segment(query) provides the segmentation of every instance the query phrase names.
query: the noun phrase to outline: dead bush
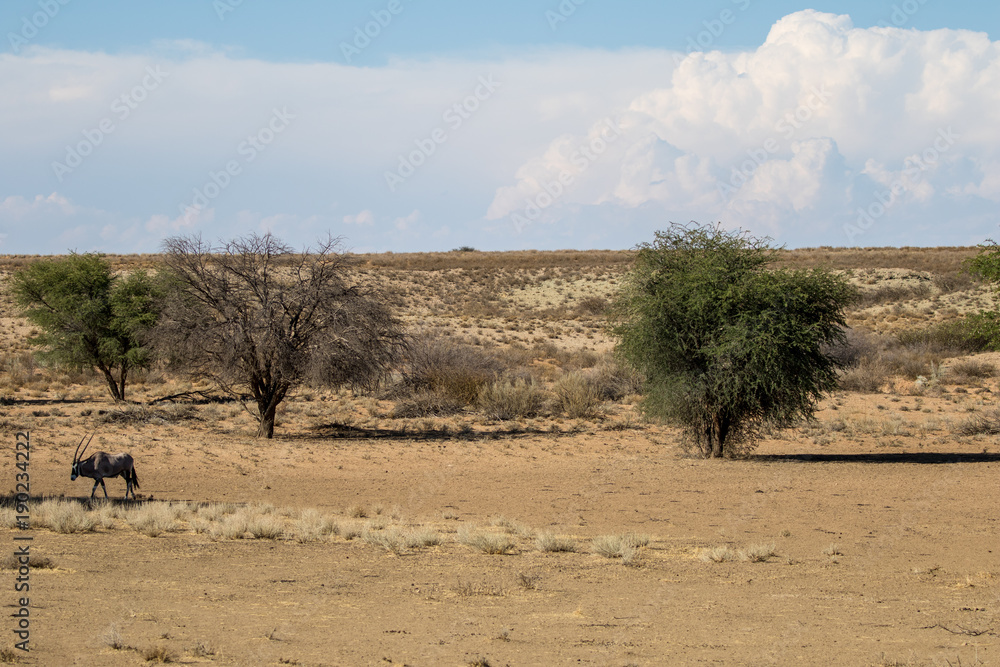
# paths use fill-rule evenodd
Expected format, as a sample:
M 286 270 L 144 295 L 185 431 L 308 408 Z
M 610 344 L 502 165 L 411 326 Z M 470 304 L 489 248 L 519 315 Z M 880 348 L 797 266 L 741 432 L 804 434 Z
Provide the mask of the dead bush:
M 838 383 L 841 390 L 864 393 L 877 393 L 889 380 L 889 367 L 878 359 L 865 359 L 858 364 L 841 371 Z
M 835 360 L 844 368 L 849 368 L 860 364 L 867 360 L 872 360 L 878 358 L 881 347 L 881 342 L 877 336 L 864 330 L 851 328 L 845 328 L 844 333 L 844 339 L 841 343 L 824 348 L 824 353 Z
M 964 436 L 987 435 L 995 435 L 1000 434 L 1000 410 L 993 410 L 988 412 L 975 415 L 958 425 L 957 430 L 958 434 Z
M 482 388 L 499 377 L 504 369 L 496 357 L 483 349 L 433 338 L 425 337 L 415 340 L 410 349 L 408 362 L 403 372 L 403 387 L 413 392 L 433 392 L 468 406 L 476 401 Z

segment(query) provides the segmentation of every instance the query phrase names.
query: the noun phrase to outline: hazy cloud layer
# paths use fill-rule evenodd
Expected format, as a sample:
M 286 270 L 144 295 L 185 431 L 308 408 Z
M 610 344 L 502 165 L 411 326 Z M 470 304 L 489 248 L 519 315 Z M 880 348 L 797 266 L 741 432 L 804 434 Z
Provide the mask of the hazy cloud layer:
M 0 153 L 0 252 L 155 251 L 163 236 L 199 232 L 213 238 L 271 229 L 298 246 L 330 232 L 345 235 L 355 250 L 426 250 L 468 245 L 485 248 L 631 246 L 671 220 L 724 220 L 795 245 L 971 243 L 994 234 L 1000 184 L 1000 52 L 985 34 L 948 30 L 855 29 L 848 17 L 804 10 L 776 22 L 764 44 L 751 52 L 682 54 L 665 51 L 547 50 L 488 60 L 397 61 L 375 69 L 328 63 L 273 63 L 235 58 L 196 42 L 160 44 L 141 54 L 121 55 L 30 48 L 0 57 Z

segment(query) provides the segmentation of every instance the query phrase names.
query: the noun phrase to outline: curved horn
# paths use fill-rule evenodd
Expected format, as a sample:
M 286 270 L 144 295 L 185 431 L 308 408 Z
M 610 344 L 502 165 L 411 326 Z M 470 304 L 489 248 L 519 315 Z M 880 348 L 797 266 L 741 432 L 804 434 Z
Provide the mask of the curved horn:
M 90 443 L 94 435 L 95 434 L 90 434 L 90 439 L 87 440 L 86 445 L 84 445 L 83 441 L 86 437 L 86 433 L 81 440 L 77 447 L 77 451 L 74 453 L 74 457 L 73 461 L 75 462 L 82 459 L 82 457 Z M 80 446 L 83 445 L 83 451 L 80 451 Z M 79 457 L 77 454 L 78 451 Z

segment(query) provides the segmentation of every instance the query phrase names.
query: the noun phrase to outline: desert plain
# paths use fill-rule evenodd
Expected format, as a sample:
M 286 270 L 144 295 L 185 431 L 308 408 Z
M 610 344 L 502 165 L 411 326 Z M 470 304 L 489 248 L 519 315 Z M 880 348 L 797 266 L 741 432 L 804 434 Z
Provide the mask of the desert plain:
M 1000 420 L 997 402 L 1000 354 L 953 349 L 918 332 L 996 304 L 991 289 L 960 271 L 975 248 L 819 249 L 783 252 L 783 264 L 845 271 L 865 295 L 847 314 L 853 332 L 841 389 L 822 400 L 814 421 L 771 434 L 746 458 L 708 461 L 692 456 L 676 429 L 642 419 L 634 379 L 615 365 L 604 313 L 630 261 L 630 252 L 460 252 L 359 256 L 359 272 L 390 287 L 397 313 L 425 344 L 464 352 L 458 359 L 537 392 L 535 408 L 513 416 L 474 400 L 462 405 L 390 386 L 373 393 L 303 386 L 280 407 L 274 440 L 257 439 L 254 417 L 211 385 L 154 368 L 135 377 L 124 404 L 114 404 L 97 374 L 42 365 L 27 342 L 32 332 L 5 293 L 0 310 L 0 428 L 7 444 L 1 466 L 6 493 L 2 527 L 10 556 L 0 560 L 6 608 L 2 660 L 18 664 L 71 665 L 219 664 L 258 665 L 1000 665 Z M 90 433 L 94 448 L 132 453 L 141 485 L 136 502 L 123 502 L 123 480 L 107 481 L 111 501 L 89 503 L 90 480 L 69 481 L 73 448 Z M 30 653 L 15 650 L 15 537 L 30 536 Z M 31 529 L 18 530 L 13 509 L 16 434 L 30 432 Z M 111 257 L 119 270 L 156 266 L 156 256 Z M 5 257 L 0 260 L 1 280 L 33 258 Z

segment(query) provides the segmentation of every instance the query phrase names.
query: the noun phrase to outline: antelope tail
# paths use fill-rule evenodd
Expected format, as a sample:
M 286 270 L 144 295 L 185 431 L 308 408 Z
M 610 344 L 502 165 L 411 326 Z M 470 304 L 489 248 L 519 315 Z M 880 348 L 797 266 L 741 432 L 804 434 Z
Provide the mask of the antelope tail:
M 140 487 L 139 481 L 134 466 L 131 473 L 131 480 L 132 484 L 135 489 L 139 489 Z

